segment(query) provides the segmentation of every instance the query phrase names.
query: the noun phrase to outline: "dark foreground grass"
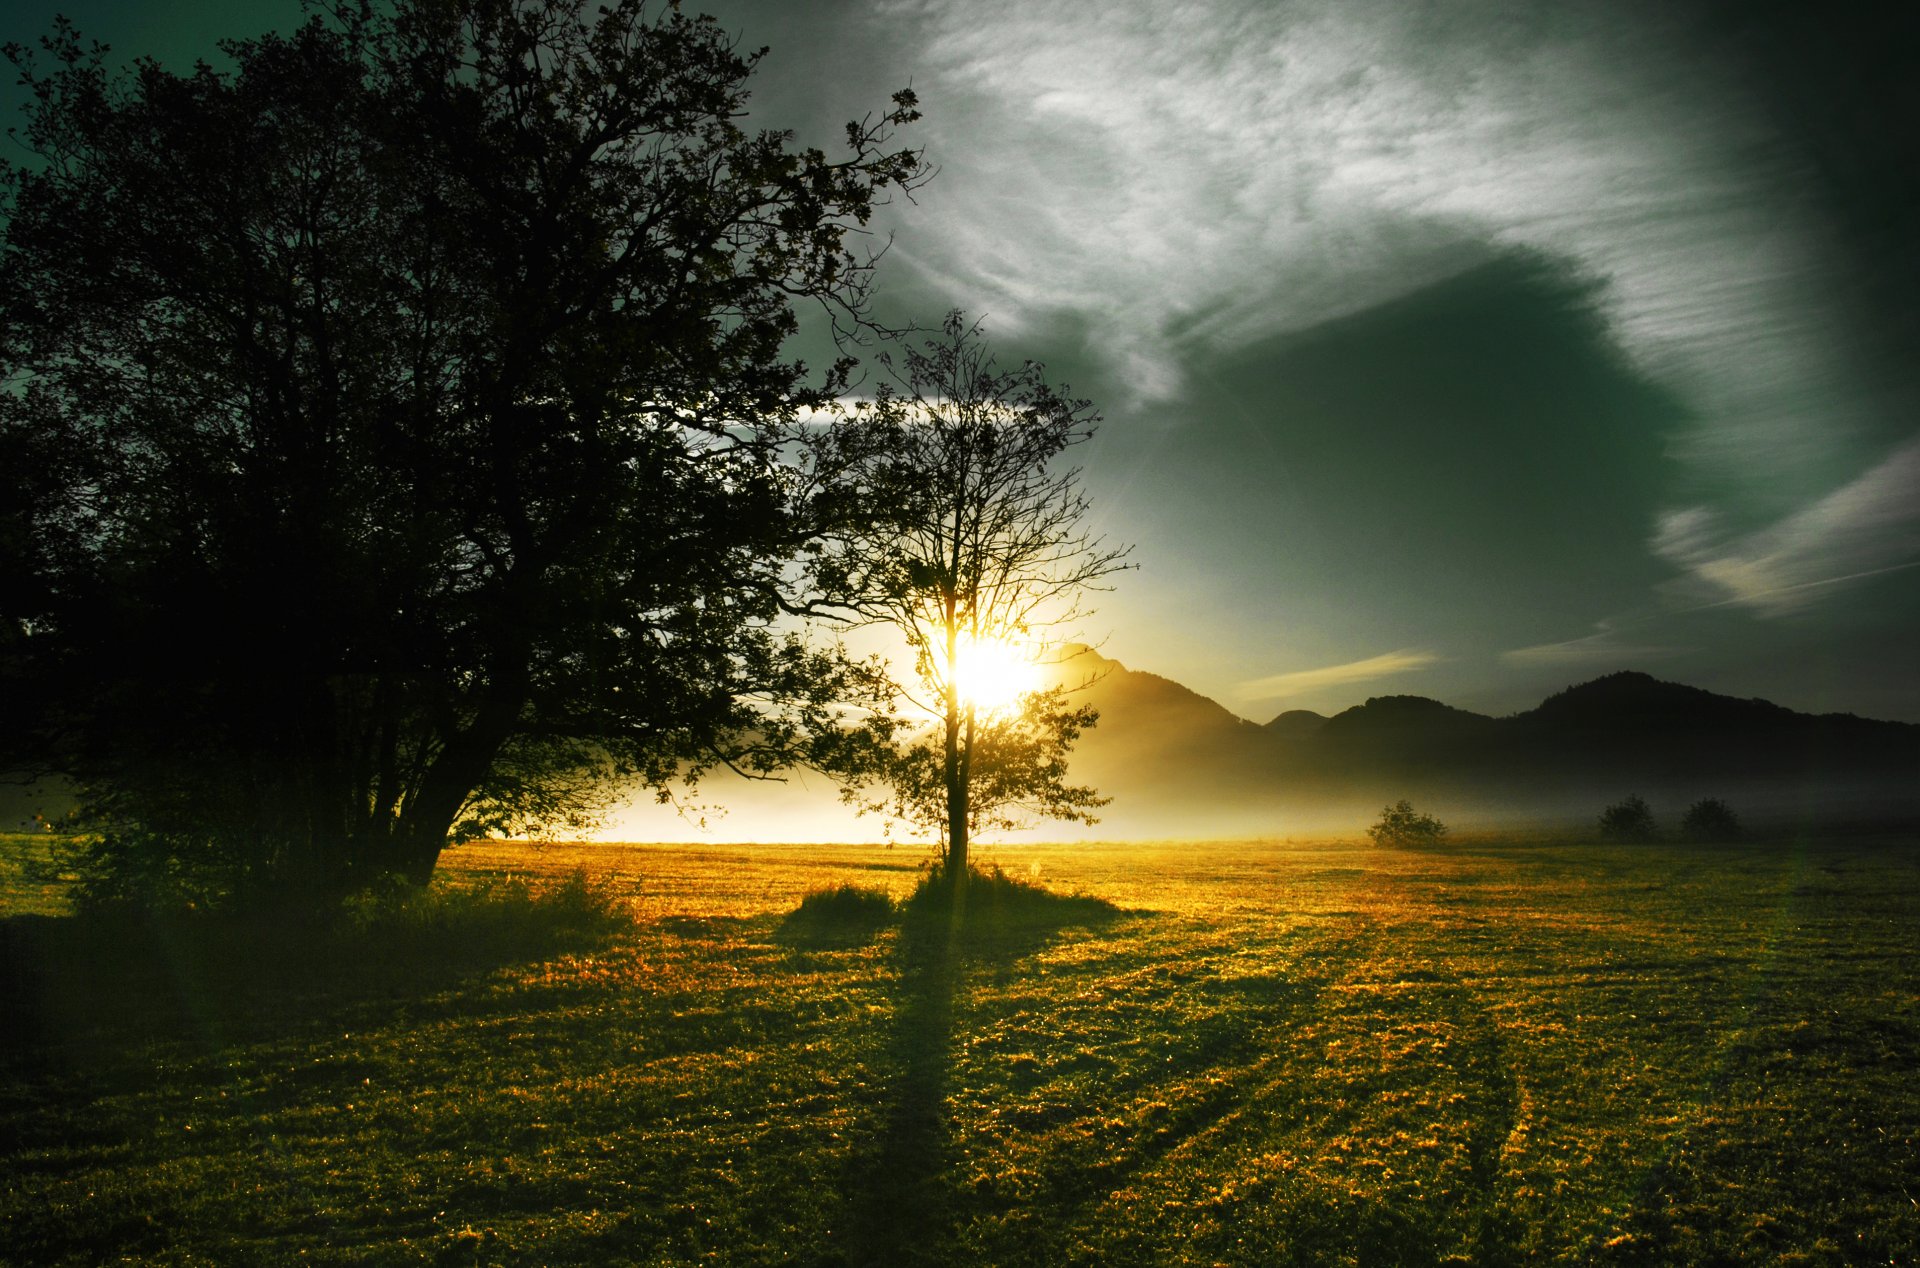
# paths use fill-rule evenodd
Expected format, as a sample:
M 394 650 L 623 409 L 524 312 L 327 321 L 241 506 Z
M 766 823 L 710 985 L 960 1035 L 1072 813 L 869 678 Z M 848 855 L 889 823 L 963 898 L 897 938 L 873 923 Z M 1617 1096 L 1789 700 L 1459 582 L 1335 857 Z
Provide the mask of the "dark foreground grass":
M 0 1256 L 19 1263 L 208 1262 L 1139 1264 L 1914 1263 L 1920 1225 L 1920 857 L 1908 840 L 1728 848 L 1456 846 L 1414 853 L 1350 846 L 1040 847 L 1002 852 L 1008 867 L 1118 904 L 942 942 L 907 911 L 844 941 L 786 936 L 803 894 L 832 883 L 908 899 L 915 861 L 879 850 L 673 849 L 455 854 L 456 872 L 623 867 L 638 924 L 439 962 L 417 949 L 348 990 L 309 976 L 250 989 L 258 973 L 157 947 L 153 999 L 80 975 L 34 1037 L 8 1039 L 0 1082 Z M 8 948 L 13 997 L 47 980 Z

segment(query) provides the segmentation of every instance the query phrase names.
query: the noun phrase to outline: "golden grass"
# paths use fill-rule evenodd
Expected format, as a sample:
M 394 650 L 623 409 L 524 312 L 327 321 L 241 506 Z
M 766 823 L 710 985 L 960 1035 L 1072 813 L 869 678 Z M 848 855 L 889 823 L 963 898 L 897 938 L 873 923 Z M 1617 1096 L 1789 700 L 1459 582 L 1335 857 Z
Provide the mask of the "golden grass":
M 1412 852 L 1333 842 L 1000 847 L 987 857 L 1010 873 L 1129 908 L 1119 921 L 929 948 L 905 925 L 847 945 L 795 944 L 779 930 L 806 893 L 844 882 L 906 898 L 922 859 L 904 847 L 468 846 L 448 854 L 446 884 L 505 874 L 603 876 L 635 909 L 634 928 L 554 954 L 239 998 L 243 981 L 201 961 L 183 968 L 165 1005 L 7 1048 L 0 1103 L 0 1218 L 17 1262 L 210 1261 L 657 1263 L 1913 1263 L 1920 1221 L 1920 849 L 1895 839 L 1729 848 L 1542 846 L 1507 839 Z

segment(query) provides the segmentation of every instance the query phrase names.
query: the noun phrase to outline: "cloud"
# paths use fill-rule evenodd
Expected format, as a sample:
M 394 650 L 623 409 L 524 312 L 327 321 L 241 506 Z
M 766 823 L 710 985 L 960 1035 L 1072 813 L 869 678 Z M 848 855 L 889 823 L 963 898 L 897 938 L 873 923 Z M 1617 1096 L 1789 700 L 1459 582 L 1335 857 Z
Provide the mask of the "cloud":
M 1663 513 L 1650 543 L 1655 554 L 1682 568 L 1687 576 L 1670 590 L 1680 601 L 1697 607 L 1738 605 L 1762 617 L 1778 617 L 1808 608 L 1851 582 L 1920 565 L 1920 436 L 1906 442 L 1858 478 L 1764 528 L 1742 534 L 1728 529 L 1721 514 L 1701 506 Z
M 1664 658 L 1683 653 L 1685 649 L 1661 645 L 1620 642 L 1617 630 L 1608 622 L 1599 622 L 1595 633 L 1574 639 L 1507 650 L 1499 655 L 1504 662 L 1524 666 L 1590 666 L 1598 664 L 1620 664 Z
M 1684 384 L 1709 416 L 1701 437 L 1683 441 L 1721 464 L 1779 464 L 1821 444 L 1820 423 L 1801 410 L 1828 377 L 1836 335 L 1809 293 L 1827 273 L 1811 213 L 1776 194 L 1805 180 L 1768 127 L 1766 105 L 1734 70 L 1690 53 L 1684 14 L 1639 9 L 1631 19 L 1609 0 L 1532 7 L 1491 0 L 1422 7 L 1377 0 L 1224 0 L 1171 6 L 1159 0 L 875 0 L 913 34 L 929 152 L 944 170 L 903 225 L 897 253 L 966 307 L 991 311 L 1004 335 L 1069 314 L 1141 398 L 1175 394 L 1195 353 L 1229 350 L 1376 305 L 1519 246 L 1549 252 L 1607 280 L 1611 330 L 1638 361 Z
M 1368 681 L 1423 669 L 1442 659 L 1433 652 L 1405 649 L 1350 663 L 1276 675 L 1239 683 L 1235 693 L 1241 698 L 1252 701 L 1274 699 L 1327 687 Z

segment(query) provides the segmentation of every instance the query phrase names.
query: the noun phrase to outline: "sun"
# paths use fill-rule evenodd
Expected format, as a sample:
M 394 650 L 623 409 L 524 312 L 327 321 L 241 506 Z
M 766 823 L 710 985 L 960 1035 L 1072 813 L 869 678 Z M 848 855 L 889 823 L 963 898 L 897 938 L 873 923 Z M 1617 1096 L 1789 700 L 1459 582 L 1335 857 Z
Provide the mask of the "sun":
M 956 667 L 956 681 L 962 701 L 981 714 L 989 714 L 1009 708 L 1022 696 L 1037 689 L 1040 684 L 1039 666 L 1033 661 L 1030 649 L 1009 639 L 963 639 L 959 646 Z

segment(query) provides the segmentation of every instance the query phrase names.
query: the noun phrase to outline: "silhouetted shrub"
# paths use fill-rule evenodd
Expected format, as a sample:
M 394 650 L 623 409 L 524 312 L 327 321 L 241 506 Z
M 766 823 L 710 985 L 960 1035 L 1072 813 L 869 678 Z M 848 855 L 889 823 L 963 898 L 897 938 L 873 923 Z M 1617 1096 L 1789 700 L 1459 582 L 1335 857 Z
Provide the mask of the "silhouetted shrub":
M 246 906 L 258 887 L 250 883 L 250 862 L 243 847 L 216 833 L 164 833 L 135 828 L 117 828 L 75 838 L 68 846 L 56 850 L 60 868 L 75 878 L 70 896 L 76 911 L 113 918 L 167 918 Z
M 885 891 L 844 883 L 811 890 L 804 895 L 798 907 L 782 921 L 781 934 L 803 942 L 864 942 L 870 940 L 894 918 L 896 908 L 892 898 Z
M 1599 826 L 1602 837 L 1609 840 L 1631 842 L 1649 842 L 1657 839 L 1658 831 L 1651 809 L 1643 799 L 1636 795 L 1631 795 L 1622 801 L 1608 806 L 1600 816 Z
M 970 868 L 963 909 L 963 921 L 969 928 L 1008 931 L 1101 923 L 1121 915 L 1120 909 L 1105 900 L 1082 894 L 1064 895 L 1006 873 L 996 864 L 987 869 Z M 953 909 L 953 886 L 942 863 L 935 862 L 902 908 L 909 917 L 918 920 L 949 919 Z
M 540 952 L 582 938 L 597 937 L 633 924 L 633 913 L 610 878 L 595 878 L 578 869 L 560 881 L 531 882 L 516 875 L 464 885 L 436 883 L 423 889 L 394 878 L 349 899 L 342 908 L 341 926 L 355 941 L 393 946 L 407 944 L 448 947 L 461 944 L 473 950 L 492 948 L 503 954 Z
M 1730 806 L 1720 799 L 1708 798 L 1695 803 L 1686 813 L 1681 822 L 1680 830 L 1683 840 L 1699 842 L 1732 842 L 1740 840 L 1744 835 L 1743 826 Z
M 1403 799 L 1392 805 L 1384 807 L 1379 821 L 1367 829 L 1368 836 L 1379 846 L 1411 846 L 1436 844 L 1444 837 L 1449 829 L 1434 816 L 1420 813 L 1407 800 Z

